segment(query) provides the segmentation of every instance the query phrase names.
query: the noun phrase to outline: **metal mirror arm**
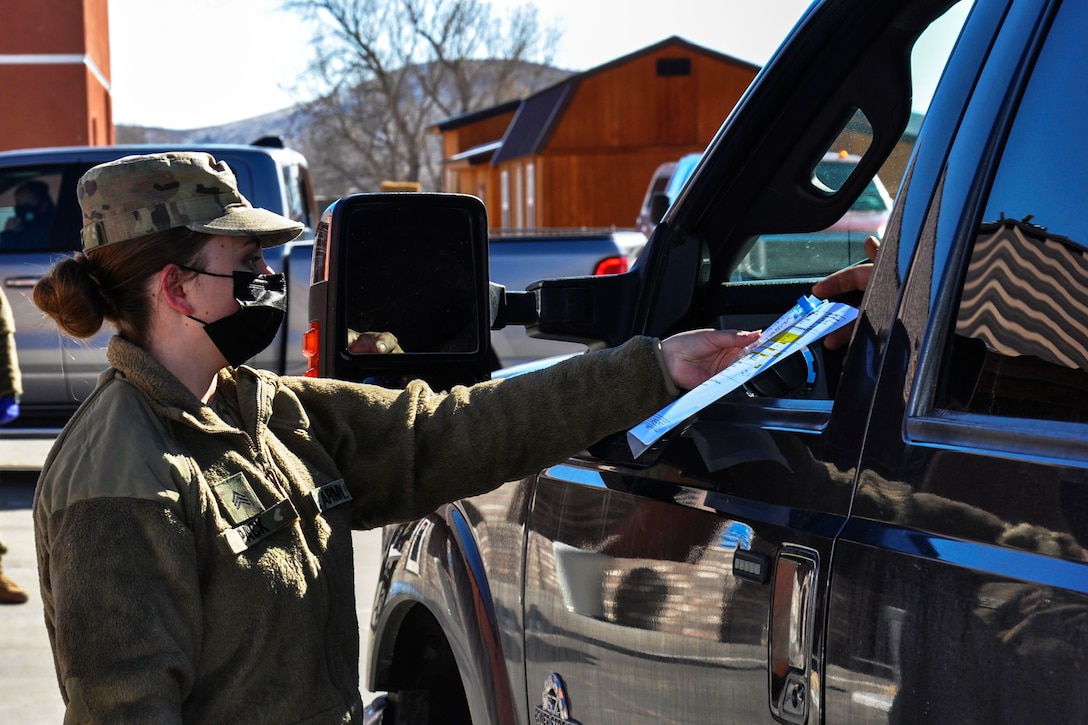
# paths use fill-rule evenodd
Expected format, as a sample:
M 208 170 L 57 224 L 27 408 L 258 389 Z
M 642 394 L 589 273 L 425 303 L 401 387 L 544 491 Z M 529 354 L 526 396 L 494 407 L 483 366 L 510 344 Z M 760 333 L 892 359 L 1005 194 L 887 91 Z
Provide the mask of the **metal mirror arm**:
M 509 291 L 502 285 L 489 281 L 490 313 L 491 330 L 498 330 L 510 325 L 532 326 L 539 321 L 539 299 L 536 291 Z

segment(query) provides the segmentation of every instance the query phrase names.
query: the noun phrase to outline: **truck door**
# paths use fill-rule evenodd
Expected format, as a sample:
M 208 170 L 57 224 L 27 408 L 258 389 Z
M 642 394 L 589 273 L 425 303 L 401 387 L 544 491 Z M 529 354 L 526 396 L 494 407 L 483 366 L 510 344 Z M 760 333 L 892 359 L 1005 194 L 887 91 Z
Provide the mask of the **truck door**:
M 934 128 L 918 152 L 912 183 L 900 201 L 919 212 L 905 217 L 899 244 L 878 267 L 877 286 L 893 287 L 903 279 L 902 304 L 887 330 L 888 344 L 851 516 L 836 547 L 828 617 L 825 716 L 834 722 L 1086 722 L 1088 697 L 1081 685 L 1088 662 L 1088 259 L 1088 171 L 1083 119 L 1088 109 L 1088 81 L 1070 70 L 1087 64 L 1088 6 L 1067 2 L 1019 2 L 992 23 L 997 29 L 977 85 L 937 91 L 962 110 Z
M 828 597 L 838 536 L 848 521 L 861 448 L 870 414 L 881 348 L 869 341 L 843 355 L 815 345 L 702 411 L 635 459 L 621 434 L 539 475 L 529 512 L 525 579 L 525 651 L 527 700 L 538 716 L 597 723 L 665 722 L 822 723 L 829 675 L 823 659 L 828 633 Z M 853 242 L 819 206 L 836 195 L 860 197 L 876 171 L 887 189 L 897 189 L 922 114 L 900 122 L 908 130 L 898 145 L 887 143 L 884 115 L 896 113 L 869 97 L 842 104 L 859 72 L 876 87 L 886 79 L 866 75 L 878 63 L 898 63 L 902 30 L 925 13 L 894 18 L 886 5 L 838 3 L 836 13 L 807 18 L 815 37 L 777 66 L 797 65 L 783 77 L 770 72 L 711 148 L 653 236 L 647 262 L 657 286 L 643 310 L 641 331 L 657 335 L 694 326 L 760 329 L 787 309 L 825 273 L 865 257 L 860 239 Z M 849 31 L 842 17 L 861 23 L 867 14 L 874 24 L 855 37 L 869 44 L 835 82 L 812 77 L 810 108 L 795 97 L 758 124 L 760 99 L 773 95 L 777 81 L 796 95 L 798 67 L 826 66 L 804 54 L 826 52 L 817 30 L 825 23 L 830 36 Z M 817 173 L 821 161 L 840 154 L 862 170 L 836 182 Z M 890 315 L 895 301 L 869 297 L 860 324 Z M 836 99 L 837 136 L 818 128 L 826 99 Z M 792 210 L 781 194 L 814 199 L 810 218 Z M 773 169 L 759 165 L 793 146 Z M 832 203 L 844 215 L 853 200 L 844 198 Z M 959 28 L 947 33 L 943 61 Z M 962 23 L 962 11 L 946 22 Z

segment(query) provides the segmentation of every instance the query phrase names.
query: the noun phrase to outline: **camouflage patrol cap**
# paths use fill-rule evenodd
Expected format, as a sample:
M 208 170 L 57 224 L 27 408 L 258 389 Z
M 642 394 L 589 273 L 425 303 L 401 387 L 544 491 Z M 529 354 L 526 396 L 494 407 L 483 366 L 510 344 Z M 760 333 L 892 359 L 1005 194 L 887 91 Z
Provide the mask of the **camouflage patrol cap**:
M 154 233 L 180 227 L 209 234 L 260 238 L 264 248 L 284 243 L 301 234 L 304 225 L 270 211 L 254 207 L 240 194 L 234 174 L 226 164 L 205 153 L 171 152 L 124 157 L 92 168 L 78 181 L 77 194 L 83 216 L 82 242 L 84 251 L 107 245 L 139 238 Z

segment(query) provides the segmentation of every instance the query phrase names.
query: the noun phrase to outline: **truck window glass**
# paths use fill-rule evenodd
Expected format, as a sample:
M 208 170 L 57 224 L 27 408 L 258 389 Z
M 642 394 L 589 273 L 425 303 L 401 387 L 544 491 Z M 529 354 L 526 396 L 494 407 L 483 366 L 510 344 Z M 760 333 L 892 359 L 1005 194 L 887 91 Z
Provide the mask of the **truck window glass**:
M 13 168 L 0 171 L 0 253 L 48 251 L 52 227 L 56 217 L 56 204 L 62 179 L 62 170 L 54 168 Z
M 811 277 L 818 278 L 865 259 L 864 243 L 868 236 L 883 237 L 892 206 L 892 199 L 878 175 L 870 180 L 864 191 L 839 220 L 825 229 L 815 232 L 761 235 L 733 274 L 733 281 L 770 280 Z M 812 171 L 811 183 L 817 189 L 829 195 L 836 193 L 853 173 L 863 154 L 848 150 L 859 144 L 867 149 L 870 137 L 862 137 L 859 142 L 849 143 L 841 136 L 839 151 L 828 151 Z M 866 120 L 863 127 L 872 132 Z
M 1084 252 L 1088 236 L 1083 200 L 1088 191 L 1088 140 L 1083 131 L 1083 119 L 1088 106 L 1088 78 L 1062 73 L 1060 69 L 1088 64 L 1088 48 L 1072 29 L 1088 23 L 1088 5 L 1065 2 L 1051 29 L 1023 97 L 997 169 L 968 258 L 955 321 L 938 390 L 937 408 L 997 416 L 1073 422 L 1088 422 L 1088 261 Z
M 913 110 L 911 119 L 892 154 L 881 164 L 880 171 L 865 186 L 844 216 L 823 231 L 761 235 L 730 275 L 730 281 L 747 292 L 765 284 L 771 286 L 797 281 L 808 285 L 837 270 L 865 260 L 864 242 L 869 235 L 882 238 L 894 203 L 894 199 L 935 88 L 973 3 L 966 0 L 953 6 L 922 33 L 912 49 Z M 736 399 L 745 396 L 823 401 L 833 399 L 842 351 L 830 353 L 818 345 L 790 356 L 731 395 Z M 810 183 L 817 189 L 829 195 L 841 189 L 871 146 L 873 130 L 870 120 L 858 109 L 848 118 L 835 139 L 812 169 Z M 741 316 L 719 321 L 720 326 L 760 327 L 764 323 L 750 322 Z
M 308 180 L 303 168 L 296 164 L 287 164 L 282 167 L 283 184 L 286 206 L 286 215 L 295 221 L 302 222 L 307 228 L 313 228 L 314 224 L 307 201 L 309 197 Z
M 914 88 L 912 118 L 897 147 L 855 202 L 840 219 L 825 229 L 811 232 L 761 235 L 733 273 L 731 280 L 741 282 L 802 278 L 814 280 L 865 259 L 864 242 L 868 236 L 883 238 L 899 184 L 937 82 L 972 3 L 960 2 L 936 21 L 920 36 L 912 52 L 912 82 Z M 838 191 L 871 145 L 872 127 L 864 113 L 858 110 L 847 122 L 813 171 L 813 185 L 829 193 Z

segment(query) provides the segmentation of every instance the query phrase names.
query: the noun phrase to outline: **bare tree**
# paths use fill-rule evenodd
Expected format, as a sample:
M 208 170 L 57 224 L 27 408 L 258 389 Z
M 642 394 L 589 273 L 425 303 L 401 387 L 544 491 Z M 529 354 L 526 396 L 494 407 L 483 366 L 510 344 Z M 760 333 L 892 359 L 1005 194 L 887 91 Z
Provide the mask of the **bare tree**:
M 541 25 L 536 7 L 527 4 L 501 14 L 485 0 L 290 0 L 284 5 L 312 21 L 318 30 L 313 45 L 315 54 L 304 82 L 320 89 L 319 97 L 301 115 L 303 148 L 314 166 L 318 192 L 333 195 L 376 188 L 383 179 L 418 181 L 428 190 L 440 187 L 441 153 L 437 138 L 427 133 L 427 126 L 438 120 L 484 108 L 524 96 L 566 75 L 550 66 L 559 30 Z

